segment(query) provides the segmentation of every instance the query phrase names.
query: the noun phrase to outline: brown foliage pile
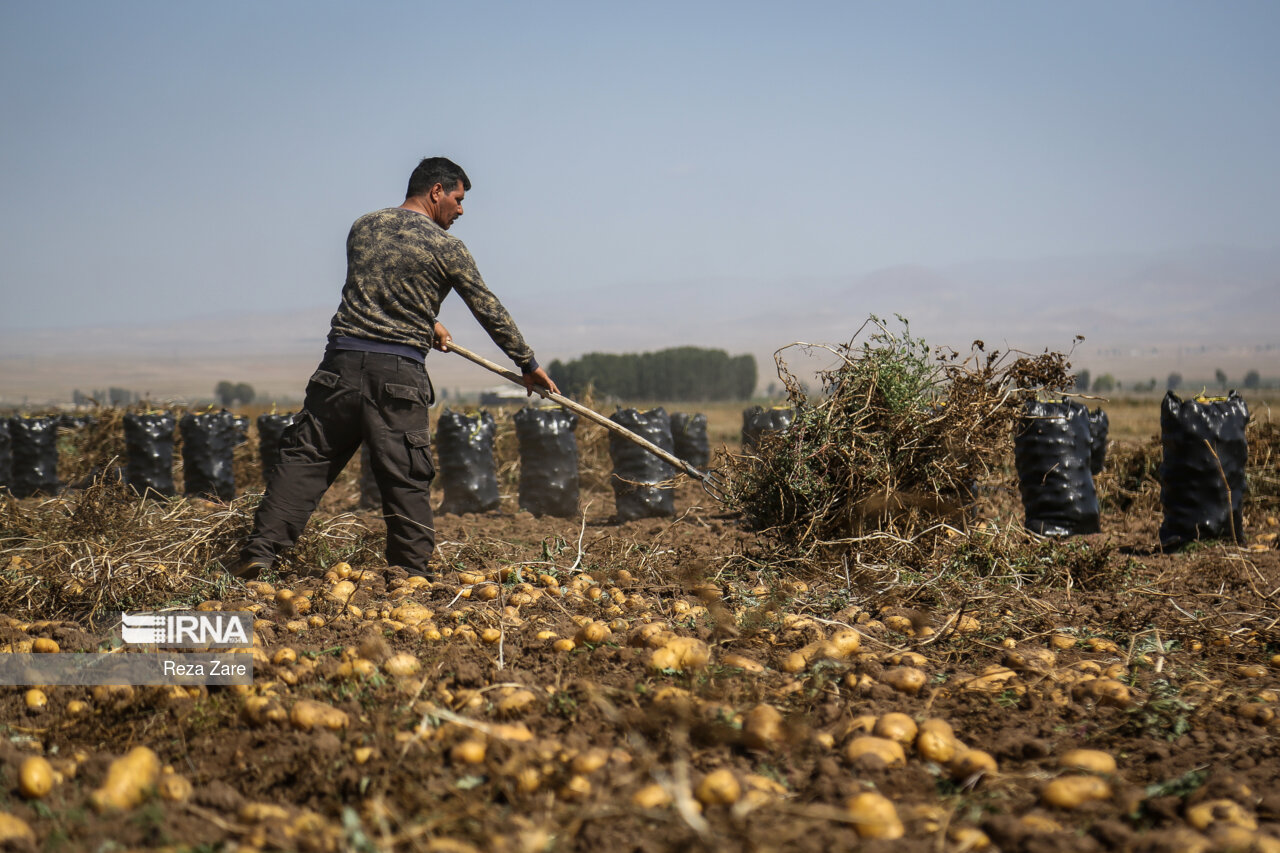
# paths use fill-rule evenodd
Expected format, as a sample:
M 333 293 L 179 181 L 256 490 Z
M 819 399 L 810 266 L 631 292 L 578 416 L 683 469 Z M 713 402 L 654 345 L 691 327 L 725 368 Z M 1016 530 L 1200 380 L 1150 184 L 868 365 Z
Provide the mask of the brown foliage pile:
M 779 369 L 795 411 L 794 423 L 787 430 L 766 435 L 754 452 L 731 460 L 730 505 L 789 549 L 804 554 L 882 532 L 905 538 L 941 524 L 962 525 L 978 485 L 991 478 L 1009 456 L 1011 427 L 1025 392 L 1066 389 L 1071 383 L 1066 355 L 1050 351 L 1038 356 L 987 350 L 979 340 L 963 360 L 954 350 L 931 352 L 923 340 L 911 338 L 905 319 L 900 335 L 873 316 L 848 344 L 826 348 L 840 359 L 839 367 L 821 374 L 823 396 L 812 401 L 778 356 Z

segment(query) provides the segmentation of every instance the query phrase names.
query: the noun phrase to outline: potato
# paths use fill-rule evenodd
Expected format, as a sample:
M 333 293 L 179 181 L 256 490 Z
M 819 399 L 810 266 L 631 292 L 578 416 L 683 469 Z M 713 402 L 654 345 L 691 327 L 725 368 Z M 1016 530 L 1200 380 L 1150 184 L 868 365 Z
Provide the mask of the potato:
M 859 651 L 861 647 L 861 634 L 855 630 L 848 628 L 842 628 L 835 631 L 829 640 L 841 653 L 844 658 Z
M 567 638 L 554 640 L 552 647 L 556 652 L 566 652 L 573 651 L 576 647 L 574 640 Z M 664 667 L 656 667 L 660 668 Z
M 974 853 L 991 849 L 991 843 L 989 837 L 981 830 L 975 827 L 965 826 L 953 826 L 948 833 L 949 838 L 955 847 L 956 853 Z
M 498 701 L 496 708 L 499 713 L 505 715 L 512 715 L 524 712 L 534 705 L 537 699 L 536 695 L 528 689 L 518 689 Z
M 453 747 L 450 752 L 450 757 L 455 763 L 464 764 L 479 764 L 484 762 L 487 750 L 486 745 L 482 740 L 469 739 L 460 742 Z
M 676 651 L 681 669 L 699 669 L 707 665 L 710 659 L 710 650 L 706 643 L 694 637 L 677 637 L 668 643 L 666 647 Z
M 276 665 L 285 665 L 293 663 L 297 661 L 297 655 L 295 649 L 288 647 L 283 647 L 276 652 L 271 658 L 271 662 Z
M 896 741 L 906 747 L 911 746 L 916 739 L 918 728 L 914 720 L 906 714 L 895 712 L 891 712 L 880 717 L 871 733 L 876 736 Z
M 408 653 L 399 653 L 388 658 L 383 664 L 383 668 L 386 673 L 395 677 L 402 677 L 416 674 L 420 669 L 420 663 L 417 657 Z
M 159 757 L 146 746 L 138 746 L 124 756 L 113 761 L 108 769 L 106 778 L 102 786 L 90 794 L 90 801 L 95 811 L 101 813 L 111 810 L 131 809 L 142 802 L 147 791 L 155 786 L 160 770 Z
M 55 779 L 54 769 L 45 758 L 38 756 L 30 756 L 23 760 L 19 767 L 19 789 L 22 796 L 28 799 L 41 799 L 49 793 L 54 785 Z
M 1062 809 L 1073 810 L 1089 802 L 1107 799 L 1112 796 L 1111 786 L 1103 779 L 1096 776 L 1080 776 L 1063 776 L 1050 781 L 1041 792 L 1041 802 L 1045 805 Z
M 317 727 L 328 729 L 334 731 L 346 728 L 349 723 L 349 717 L 345 712 L 321 702 L 306 699 L 297 701 L 289 711 L 289 719 L 294 728 L 305 731 L 310 731 Z
M 0 844 L 35 845 L 35 836 L 29 825 L 19 817 L 6 813 L 0 813 Z
M 1086 681 L 1078 682 L 1072 689 L 1072 698 L 1079 700 L 1084 699 L 1091 700 L 1099 705 L 1106 705 L 1122 708 L 1128 707 L 1131 702 L 1131 696 L 1129 688 L 1121 682 L 1108 678 L 1097 678 Z
M 923 687 L 927 679 L 926 674 L 918 668 L 902 666 L 885 669 L 879 679 L 883 683 L 902 693 L 914 694 Z
M 920 724 L 915 743 L 916 752 L 925 760 L 944 766 L 950 764 L 958 750 L 958 745 L 951 726 L 944 719 L 932 718 Z
M 958 781 L 963 781 L 978 775 L 988 775 L 996 773 L 998 768 L 996 761 L 990 754 L 984 751 L 975 749 L 968 749 L 958 752 L 951 762 L 950 769 L 952 778 Z
M 853 820 L 855 830 L 861 838 L 896 840 L 904 835 L 904 828 L 892 801 L 880 794 L 873 792 L 865 792 L 856 795 L 847 801 L 846 808 Z
M 759 704 L 749 711 L 744 720 L 743 730 L 744 742 L 750 749 L 763 750 L 770 749 L 783 739 L 783 716 L 778 710 L 767 704 Z
M 796 673 L 804 671 L 808 665 L 808 659 L 801 651 L 789 653 L 779 664 L 779 668 L 782 672 L 791 673 Z
M 764 671 L 764 666 L 752 659 L 736 653 L 730 653 L 722 656 L 720 662 L 722 666 L 738 668 L 746 672 L 756 673 L 760 673 Z
M 42 710 L 47 706 L 48 700 L 46 693 L 42 690 L 38 688 L 31 688 L 24 693 L 24 701 L 26 706 L 29 710 L 36 711 Z
M 1257 830 L 1257 820 L 1235 801 L 1228 799 L 1205 800 L 1187 809 L 1186 821 L 1196 829 L 1203 830 L 1219 823 L 1242 827 L 1251 830 Z
M 896 741 L 874 736 L 855 737 L 845 748 L 845 757 L 851 762 L 857 762 L 867 756 L 880 759 L 885 766 L 904 766 L 906 762 L 905 754 L 901 744 Z
M 569 767 L 573 773 L 586 776 L 599 770 L 607 764 L 610 754 L 607 750 L 597 748 L 585 751 L 573 757 Z
M 599 644 L 604 642 L 609 636 L 610 632 L 607 626 L 603 623 L 595 621 L 591 621 L 581 627 L 574 639 L 580 644 L 584 643 Z
M 33 640 L 31 651 L 34 653 L 58 653 L 60 648 L 57 642 L 51 639 L 45 638 L 37 638 Z
M 187 778 L 178 774 L 169 772 L 162 775 L 157 788 L 160 797 L 171 802 L 186 802 L 193 793 L 193 786 Z
M 342 604 L 346 603 L 354 593 L 356 589 L 356 585 L 352 582 L 348 580 L 341 580 L 331 586 L 325 596 L 330 600 Z
M 242 805 L 238 812 L 239 819 L 245 823 L 254 824 L 269 821 L 288 821 L 289 812 L 283 807 L 275 804 L 263 802 L 250 802 Z
M 742 786 L 732 771 L 726 768 L 720 768 L 706 775 L 694 791 L 695 798 L 704 805 L 731 805 L 739 800 L 742 793 Z
M 1100 750 L 1084 749 L 1069 750 L 1061 756 L 1058 763 L 1060 768 L 1068 770 L 1077 770 L 1106 775 L 1116 774 L 1117 765 L 1113 756 L 1106 752 Z
M 667 790 L 657 783 L 653 783 L 638 790 L 631 797 L 632 804 L 640 808 L 651 809 L 669 805 L 672 800 Z

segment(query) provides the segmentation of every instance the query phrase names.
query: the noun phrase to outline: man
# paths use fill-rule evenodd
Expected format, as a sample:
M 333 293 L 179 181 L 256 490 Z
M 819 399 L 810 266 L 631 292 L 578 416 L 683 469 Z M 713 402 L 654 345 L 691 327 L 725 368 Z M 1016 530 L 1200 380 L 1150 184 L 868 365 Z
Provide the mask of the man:
M 536 387 L 559 393 L 499 300 L 488 290 L 463 242 L 445 232 L 463 213 L 463 198 L 472 185 L 461 168 L 444 157 L 423 158 L 411 175 L 404 204 L 365 215 L 354 222 L 347 240 L 348 269 L 341 302 L 333 318 L 324 357 L 307 386 L 304 407 L 283 435 L 278 466 L 268 476 L 268 486 L 234 575 L 251 579 L 272 566 L 279 551 L 294 545 L 323 494 L 363 442 L 368 442 L 387 527 L 386 561 L 413 574 L 430 576 L 428 564 L 436 542 L 428 489 L 435 473 L 430 449 L 428 411 L 434 395 L 424 364 L 427 349 L 447 350 L 451 335 L 437 319 L 441 303 L 451 290 L 457 291 L 480 324 L 520 369 L 530 396 Z

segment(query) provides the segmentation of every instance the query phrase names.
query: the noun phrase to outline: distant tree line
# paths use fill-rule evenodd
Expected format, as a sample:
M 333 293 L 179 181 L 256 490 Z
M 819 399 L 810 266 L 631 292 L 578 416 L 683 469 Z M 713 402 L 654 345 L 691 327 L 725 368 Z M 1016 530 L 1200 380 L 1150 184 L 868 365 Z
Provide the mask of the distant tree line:
M 567 395 L 579 395 L 590 384 L 598 391 L 626 400 L 710 401 L 751 399 L 757 382 L 757 367 L 753 355 L 729 356 L 724 350 L 693 347 L 677 347 L 649 353 L 631 354 L 590 353 L 570 362 L 553 361 L 548 368 L 550 375 Z
M 1109 373 L 1094 377 L 1086 368 L 1075 374 L 1075 386 L 1078 391 L 1100 393 L 1104 394 L 1122 389 L 1122 384 Z M 1244 374 L 1242 387 L 1250 391 L 1272 386 L 1263 382 L 1257 369 L 1251 369 Z M 1175 371 L 1169 373 L 1165 381 L 1165 388 L 1170 391 L 1175 391 L 1184 386 L 1185 380 L 1180 372 Z M 1130 385 L 1130 390 L 1140 392 L 1154 391 L 1159 385 L 1155 377 L 1145 382 L 1137 382 Z M 1215 370 L 1214 381 L 1222 392 L 1228 390 L 1231 382 L 1225 371 L 1219 368 Z

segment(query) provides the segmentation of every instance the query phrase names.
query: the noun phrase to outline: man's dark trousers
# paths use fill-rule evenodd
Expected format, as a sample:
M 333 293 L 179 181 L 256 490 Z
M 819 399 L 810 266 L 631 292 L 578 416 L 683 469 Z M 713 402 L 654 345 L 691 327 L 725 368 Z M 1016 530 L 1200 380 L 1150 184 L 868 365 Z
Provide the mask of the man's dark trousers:
M 387 562 L 415 574 L 428 574 L 427 565 L 435 546 L 435 529 L 428 488 L 436 472 L 431 453 L 428 407 L 432 401 L 431 385 L 423 364 L 405 356 L 353 351 L 329 351 L 307 385 L 304 407 L 282 436 L 279 464 L 268 475 L 266 493 L 255 515 L 254 530 L 241 554 L 242 560 L 273 564 L 278 551 L 294 545 L 323 495 L 364 441 L 368 443 L 387 527 Z

